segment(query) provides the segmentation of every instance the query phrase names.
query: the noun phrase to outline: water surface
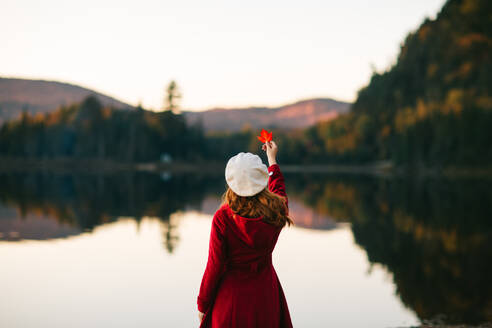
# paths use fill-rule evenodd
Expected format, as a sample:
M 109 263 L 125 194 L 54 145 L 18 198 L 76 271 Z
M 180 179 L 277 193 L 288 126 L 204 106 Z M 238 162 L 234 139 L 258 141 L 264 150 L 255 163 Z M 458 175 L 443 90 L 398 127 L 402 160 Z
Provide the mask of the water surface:
M 190 327 L 197 326 L 196 297 L 206 261 L 211 219 L 220 202 L 220 194 L 225 190 L 222 175 L 213 176 L 157 174 L 95 175 L 65 174 L 19 174 L 0 175 L 0 302 L 0 327 Z M 294 325 L 300 327 L 406 327 L 418 324 L 420 320 L 445 315 L 447 321 L 474 323 L 491 320 L 492 297 L 490 279 L 492 275 L 491 226 L 491 185 L 488 181 L 470 180 L 413 180 L 333 176 L 316 174 L 286 174 L 291 210 L 296 226 L 282 231 L 274 255 L 274 264 L 285 291 Z

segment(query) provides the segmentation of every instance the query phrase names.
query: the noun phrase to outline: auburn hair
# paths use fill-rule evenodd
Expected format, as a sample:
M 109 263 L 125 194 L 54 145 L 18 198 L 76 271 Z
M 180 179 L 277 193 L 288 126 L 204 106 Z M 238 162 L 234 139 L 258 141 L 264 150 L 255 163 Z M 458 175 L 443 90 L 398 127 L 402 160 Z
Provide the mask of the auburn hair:
M 288 210 L 285 198 L 272 192 L 267 188 L 252 196 L 240 196 L 235 193 L 228 187 L 223 196 L 223 204 L 228 204 L 234 214 L 248 218 L 255 218 L 262 217 L 262 220 L 277 227 L 284 227 L 287 223 L 289 226 L 294 223 L 288 214 Z

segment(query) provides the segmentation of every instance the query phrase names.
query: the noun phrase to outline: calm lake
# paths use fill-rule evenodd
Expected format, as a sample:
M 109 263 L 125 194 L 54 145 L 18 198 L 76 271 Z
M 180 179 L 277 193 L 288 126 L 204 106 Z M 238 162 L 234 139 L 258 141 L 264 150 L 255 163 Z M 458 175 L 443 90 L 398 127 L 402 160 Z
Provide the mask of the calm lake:
M 197 172 L 179 175 L 168 173 L 83 174 L 23 173 L 0 174 L 0 327 L 12 328 L 51 327 L 198 327 L 196 297 L 206 262 L 211 221 L 226 185 L 221 172 L 214 175 L 201 175 Z M 451 323 L 477 323 L 492 320 L 492 181 L 476 179 L 412 179 L 344 176 L 324 174 L 285 173 L 292 217 L 297 224 L 281 233 L 274 255 L 274 264 L 287 298 L 295 327 L 408 327 L 418 325 L 423 319 L 440 317 Z

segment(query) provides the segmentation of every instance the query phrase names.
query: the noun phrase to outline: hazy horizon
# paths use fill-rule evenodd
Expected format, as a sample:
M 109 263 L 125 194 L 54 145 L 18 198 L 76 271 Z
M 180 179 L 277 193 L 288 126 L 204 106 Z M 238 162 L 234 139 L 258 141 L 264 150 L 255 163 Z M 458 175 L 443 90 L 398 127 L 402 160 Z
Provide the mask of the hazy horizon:
M 4 77 L 36 79 L 64 82 L 92 89 L 133 105 L 141 102 L 145 108 L 157 109 L 161 107 L 165 86 L 172 79 L 176 80 L 183 93 L 183 110 L 199 110 L 218 107 L 278 106 L 309 98 L 331 98 L 341 101 L 353 102 L 359 89 L 368 83 L 373 67 L 379 71 L 388 67 L 396 58 L 401 43 L 409 32 L 416 29 L 426 17 L 434 17 L 443 5 L 443 0 L 420 0 L 412 2 L 380 0 L 369 3 L 359 0 L 328 4 L 321 1 L 309 1 L 304 3 L 272 1 L 267 4 L 257 1 L 247 3 L 216 1 L 205 3 L 193 0 L 175 3 L 146 0 L 137 3 L 108 0 L 100 2 L 93 0 L 83 3 L 69 3 L 59 0 L 51 0 L 41 3 L 30 0 L 6 0 L 0 14 L 0 35 L 5 44 L 0 55 L 0 74 Z

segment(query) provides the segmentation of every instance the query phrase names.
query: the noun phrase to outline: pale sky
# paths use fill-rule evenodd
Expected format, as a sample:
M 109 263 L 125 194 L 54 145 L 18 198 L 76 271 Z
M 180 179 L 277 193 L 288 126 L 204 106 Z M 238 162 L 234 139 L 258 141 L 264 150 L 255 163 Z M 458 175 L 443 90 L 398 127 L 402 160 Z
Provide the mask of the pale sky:
M 140 102 L 147 108 L 159 109 L 162 105 L 165 85 L 174 78 L 183 92 L 182 108 L 196 110 L 219 106 L 279 105 L 311 97 L 330 97 L 341 100 L 354 101 L 359 89 L 368 83 L 371 73 L 371 65 L 382 71 L 395 61 L 399 48 L 407 33 L 416 29 L 426 16 L 434 19 L 445 0 L 261 0 L 181 0 L 177 1 L 155 0 L 128 1 L 124 0 L 0 0 L 0 76 L 55 80 L 72 83 L 93 89 L 134 105 Z

